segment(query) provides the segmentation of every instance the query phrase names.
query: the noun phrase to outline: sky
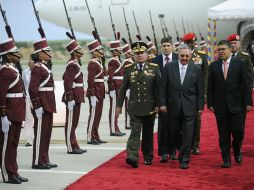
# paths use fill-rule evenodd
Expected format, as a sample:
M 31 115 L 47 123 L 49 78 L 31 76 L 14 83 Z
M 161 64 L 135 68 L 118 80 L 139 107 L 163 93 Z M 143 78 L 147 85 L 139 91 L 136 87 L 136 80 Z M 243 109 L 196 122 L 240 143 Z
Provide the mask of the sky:
M 40 35 L 37 30 L 38 29 L 38 25 L 33 9 L 31 0 L 0 0 L 3 9 L 5 10 L 9 25 L 11 26 L 12 31 L 15 41 L 34 41 L 40 39 Z M 63 40 L 68 38 L 65 33 L 70 30 L 64 28 L 48 22 L 41 19 L 42 26 L 48 40 Z M 5 29 L 5 24 L 1 14 L 0 19 L 0 41 L 3 41 L 8 38 Z M 75 36 L 79 39 L 90 39 L 89 36 L 81 33 L 75 32 Z

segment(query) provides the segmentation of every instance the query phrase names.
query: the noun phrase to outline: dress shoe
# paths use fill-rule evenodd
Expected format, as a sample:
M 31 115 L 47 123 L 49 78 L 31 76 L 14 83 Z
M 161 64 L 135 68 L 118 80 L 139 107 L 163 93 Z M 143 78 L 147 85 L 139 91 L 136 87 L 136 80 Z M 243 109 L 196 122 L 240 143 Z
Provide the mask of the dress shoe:
M 167 154 L 163 154 L 161 157 L 161 158 L 160 162 L 163 163 L 169 162 L 168 161 L 168 155 Z
M 51 167 L 46 164 L 43 164 L 39 165 L 33 165 L 32 168 L 35 169 L 51 169 L 49 168 Z
M 18 176 L 15 176 L 22 182 L 28 182 L 28 178 L 21 177 L 19 174 Z
M 199 148 L 193 148 L 192 153 L 194 155 L 199 155 L 200 153 L 200 152 Z
M 55 164 L 48 162 L 50 163 L 45 164 L 51 168 L 56 168 L 57 166 L 57 164 Z
M 118 132 L 123 135 L 123 136 L 127 134 L 123 132 Z
M 119 132 L 114 132 L 116 133 L 111 133 L 110 136 L 123 136 L 123 134 Z
M 79 149 L 76 149 L 70 152 L 70 151 L 66 152 L 69 154 L 83 154 L 83 151 Z
M 21 180 L 16 176 L 11 177 L 9 178 L 7 183 L 14 184 L 21 184 Z
M 81 153 L 86 153 L 88 151 L 85 149 L 78 148 L 80 149 L 77 150 L 83 152 Z
M 171 154 L 170 157 L 171 160 L 177 160 L 176 154 Z
M 126 125 L 125 129 L 130 130 L 131 128 L 132 127 L 127 127 Z
M 223 168 L 230 168 L 231 166 L 231 162 L 229 161 L 224 161 L 222 165 L 220 166 Z
M 242 153 L 241 151 L 240 153 L 236 155 L 236 153 L 234 156 L 235 162 L 240 164 L 241 163 L 243 158 Z
M 96 145 L 100 145 L 100 142 L 99 142 L 95 140 L 90 140 L 92 141 L 88 141 L 87 144 Z
M 98 143 L 106 143 L 108 142 L 100 139 L 96 141 L 100 142 Z
M 132 166 L 134 168 L 138 168 L 138 162 L 136 161 L 134 161 L 128 158 L 126 158 L 126 162 L 127 164 Z
M 152 165 L 152 161 L 148 159 L 149 160 L 145 160 L 144 163 L 146 165 Z
M 25 147 L 29 147 L 33 145 L 29 143 L 27 143 L 26 142 Z
M 188 163 L 184 161 L 180 162 L 180 169 L 188 169 Z

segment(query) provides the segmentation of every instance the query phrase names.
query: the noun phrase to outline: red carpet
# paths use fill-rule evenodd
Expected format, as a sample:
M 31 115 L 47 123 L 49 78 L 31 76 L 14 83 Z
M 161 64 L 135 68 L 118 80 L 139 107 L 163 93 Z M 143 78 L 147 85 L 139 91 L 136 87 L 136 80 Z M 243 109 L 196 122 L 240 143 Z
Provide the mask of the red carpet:
M 65 189 L 70 190 L 76 190 L 87 189 L 91 190 L 98 189 L 102 190 L 103 189 L 114 190 L 112 189 L 131 190 L 152 189 L 156 190 L 163 189 L 186 189 L 190 190 L 194 189 L 217 190 L 227 189 L 234 190 L 247 190 L 254 189 L 254 110 L 247 115 L 247 120 L 246 131 L 243 149 L 243 163 L 239 165 L 234 162 L 233 153 L 232 156 L 232 167 L 228 169 L 222 169 L 220 166 L 222 162 L 218 145 L 218 134 L 215 121 L 215 116 L 208 111 L 206 109 L 202 116 L 201 149 L 201 155 L 197 156 L 192 156 L 188 171 L 179 169 L 178 161 L 170 161 L 164 165 L 159 162 L 160 159 L 157 155 L 157 145 L 156 134 L 155 137 L 155 158 L 152 166 L 145 166 L 143 163 L 143 158 L 141 157 L 138 169 L 134 169 L 125 164 L 126 153 L 125 151 L 119 154 L 109 161 L 79 179 L 68 187 Z

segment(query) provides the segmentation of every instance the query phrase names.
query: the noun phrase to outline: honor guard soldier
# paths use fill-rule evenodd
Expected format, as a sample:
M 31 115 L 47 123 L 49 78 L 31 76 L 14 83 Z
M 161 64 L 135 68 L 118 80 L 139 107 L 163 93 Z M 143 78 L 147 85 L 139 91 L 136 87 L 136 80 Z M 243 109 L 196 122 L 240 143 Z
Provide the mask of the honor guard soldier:
M 89 61 L 87 69 L 88 69 L 88 78 L 87 82 L 88 82 L 87 96 L 89 99 L 89 105 L 90 105 L 88 122 L 87 133 L 87 143 L 90 144 L 94 145 L 98 145 L 101 143 L 106 143 L 106 141 L 103 141 L 100 137 L 98 131 L 99 126 L 101 118 L 103 106 L 103 102 L 105 97 L 105 88 L 104 79 L 105 73 L 103 67 L 101 58 L 104 56 L 103 46 L 102 48 L 101 44 L 97 41 L 99 40 L 95 40 L 87 44 L 89 51 L 92 55 L 92 59 Z
M 207 95 L 207 91 L 208 77 L 209 67 L 207 59 L 207 56 L 205 51 L 198 51 L 198 49 L 194 46 L 196 46 L 196 42 L 197 38 L 195 34 L 196 33 L 187 33 L 183 38 L 184 43 L 188 44 L 192 51 L 192 60 L 197 66 L 201 67 L 203 77 L 204 85 L 204 94 L 205 102 L 206 104 Z M 197 113 L 195 124 L 194 132 L 193 135 L 193 139 L 192 154 L 195 155 L 199 155 L 200 153 L 199 145 L 200 143 L 200 135 L 201 121 L 201 117 L 199 113 Z
M 34 119 L 34 128 L 35 134 L 33 146 L 33 152 L 32 169 L 48 169 L 56 167 L 58 165 L 50 163 L 48 152 L 52 130 L 53 122 L 53 113 L 56 113 L 56 108 L 54 88 L 54 84 L 53 75 L 50 69 L 48 64 L 51 60 L 52 56 L 51 52 L 51 48 L 49 47 L 46 38 L 41 39 L 33 43 L 34 49 L 38 57 L 38 62 L 36 62 L 32 68 L 31 73 L 31 79 L 29 87 L 29 92 L 33 108 L 32 111 Z
M 158 65 L 151 63 L 147 62 L 147 47 L 146 43 L 142 42 L 137 42 L 132 44 L 132 49 L 134 53 L 134 58 L 135 62 L 132 64 L 126 65 L 125 68 L 123 83 L 119 91 L 119 96 L 117 102 L 116 113 L 117 117 L 121 112 L 125 96 L 127 90 L 130 89 L 130 95 L 128 103 L 128 111 L 130 118 L 131 133 L 127 143 L 127 156 L 126 163 L 130 165 L 134 168 L 138 167 L 140 140 L 141 130 L 142 132 L 142 143 L 141 147 L 145 161 L 145 165 L 151 165 L 153 158 L 153 132 L 155 116 L 158 111 L 159 101 L 159 89 L 160 73 Z
M 133 52 L 129 44 L 125 44 L 122 48 L 122 51 L 125 56 L 125 60 L 123 62 L 123 67 L 125 68 L 126 65 L 129 65 L 134 63 L 133 60 Z M 131 129 L 130 126 L 129 120 L 128 107 L 128 101 L 130 93 L 130 92 L 129 88 L 126 92 L 125 101 L 125 129 Z
M 0 144 L 0 151 L 1 171 L 3 179 L 5 183 L 18 184 L 22 182 L 27 182 L 29 179 L 21 177 L 18 173 L 17 156 L 17 149 L 19 141 L 22 123 L 25 119 L 25 100 L 24 91 L 25 91 L 22 79 L 19 72 L 14 65 L 19 63 L 21 56 L 19 53 L 19 50 L 14 43 L 13 39 L 9 38 L 9 39 L 5 41 L 0 43 L 0 55 L 2 58 L 2 66 L 0 69 L 0 79 L 1 83 L 0 88 L 0 115 L 1 119 Z
M 122 83 L 123 79 L 123 73 L 124 69 L 122 64 L 120 61 L 120 57 L 122 53 L 122 49 L 119 40 L 115 41 L 110 41 L 110 49 L 113 56 L 109 61 L 108 64 L 108 68 L 107 72 L 108 76 L 108 85 L 110 102 L 109 119 L 110 132 L 110 136 L 122 136 L 126 134 L 121 132 L 118 125 L 118 118 L 115 113 L 116 103 L 118 96 L 118 92 Z
M 173 43 L 173 52 L 178 53 L 178 49 L 181 43 L 182 42 L 177 42 L 179 41 Z
M 67 50 L 71 56 L 67 64 L 65 72 L 63 76 L 64 86 L 65 91 L 62 100 L 66 105 L 66 117 L 65 130 L 65 134 L 67 149 L 67 153 L 72 154 L 81 154 L 86 152 L 87 150 L 81 149 L 77 142 L 75 130 L 76 130 L 79 120 L 81 104 L 84 102 L 84 93 L 83 74 L 81 70 L 81 66 L 79 62 L 84 53 L 79 45 L 75 40 L 71 40 L 66 47 Z
M 151 41 L 150 40 L 147 44 L 148 48 L 147 50 L 148 52 L 148 60 L 146 61 L 151 62 L 153 58 L 155 58 L 157 54 L 157 50 L 153 42 Z
M 252 87 L 253 85 L 254 79 L 254 75 L 253 66 L 251 62 L 251 58 L 249 54 L 245 52 L 241 51 L 240 42 L 240 36 L 236 34 L 230 34 L 232 35 L 228 36 L 227 41 L 230 43 L 232 55 L 231 54 L 231 58 L 240 60 L 244 62 L 246 68 L 247 73 L 246 74 L 251 83 Z M 245 128 L 246 114 L 246 110 L 247 109 L 243 108 L 243 131 L 240 132 L 244 133 L 242 135 L 244 138 Z M 241 150 L 241 147 L 240 148 Z

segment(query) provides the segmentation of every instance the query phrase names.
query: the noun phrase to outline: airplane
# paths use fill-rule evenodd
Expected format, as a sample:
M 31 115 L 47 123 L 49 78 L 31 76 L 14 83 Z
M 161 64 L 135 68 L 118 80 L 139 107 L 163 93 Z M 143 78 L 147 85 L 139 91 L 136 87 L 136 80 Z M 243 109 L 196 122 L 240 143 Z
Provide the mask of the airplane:
M 137 40 L 136 37 L 137 31 L 132 13 L 134 11 L 138 25 L 143 40 L 147 34 L 152 40 L 153 36 L 149 13 L 149 9 L 151 12 L 152 18 L 155 28 L 156 38 L 159 39 L 163 36 L 159 16 L 160 15 L 164 15 L 165 24 L 173 41 L 176 41 L 176 32 L 172 21 L 175 20 L 177 30 L 182 38 L 184 31 L 182 22 L 183 21 L 186 32 L 195 32 L 197 36 L 201 33 L 206 39 L 207 33 L 207 20 L 208 14 L 207 12 L 209 8 L 221 3 L 226 0 L 211 0 L 213 1 L 195 0 L 190 1 L 180 0 L 175 1 L 173 0 L 94 0 L 87 0 L 91 13 L 94 18 L 99 35 L 107 39 L 113 39 L 114 37 L 111 25 L 109 10 L 109 6 L 111 9 L 112 15 L 116 30 L 120 32 L 122 37 L 128 38 L 123 12 L 123 7 L 124 7 L 131 34 L 133 40 Z M 74 30 L 82 33 L 91 34 L 94 29 L 93 28 L 88 11 L 85 0 L 65 0 L 66 4 L 72 23 Z M 42 19 L 61 26 L 68 28 L 68 24 L 62 0 L 37 0 L 36 6 Z M 237 32 L 240 25 L 238 21 L 217 21 L 217 39 L 224 39 L 229 35 Z M 199 25 L 200 31 L 198 29 L 197 25 Z

